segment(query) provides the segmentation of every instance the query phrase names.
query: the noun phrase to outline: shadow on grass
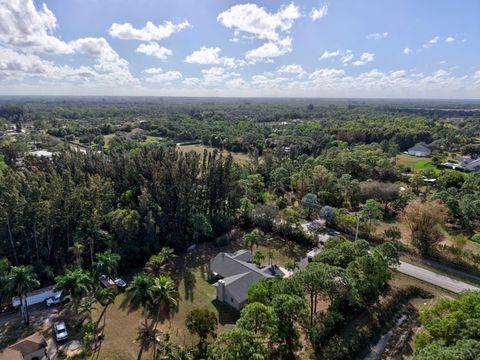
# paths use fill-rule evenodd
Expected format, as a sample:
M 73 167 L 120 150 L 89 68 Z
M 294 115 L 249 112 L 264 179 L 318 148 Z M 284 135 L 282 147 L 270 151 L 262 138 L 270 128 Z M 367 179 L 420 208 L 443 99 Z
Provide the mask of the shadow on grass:
M 219 317 L 219 324 L 221 325 L 225 325 L 229 324 L 234 325 L 238 319 L 240 314 L 238 311 L 227 305 L 226 305 L 216 299 L 212 301 L 213 306 L 215 307 L 218 313 Z

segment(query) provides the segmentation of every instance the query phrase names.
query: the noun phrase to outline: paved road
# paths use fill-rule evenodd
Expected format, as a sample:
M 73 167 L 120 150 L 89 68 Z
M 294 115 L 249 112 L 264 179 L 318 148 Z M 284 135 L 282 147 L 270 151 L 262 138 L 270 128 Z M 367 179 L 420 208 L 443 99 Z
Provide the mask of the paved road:
M 442 288 L 455 293 L 460 293 L 464 291 L 471 290 L 480 291 L 480 288 L 472 285 L 435 272 L 400 260 L 400 265 L 396 269 L 397 271 Z M 310 226 L 315 224 L 315 222 L 308 222 L 301 225 L 304 231 L 309 234 L 313 234 L 310 230 Z M 305 258 L 298 263 L 300 268 L 305 267 L 308 263 L 307 259 Z
M 441 275 L 430 270 L 402 261 L 400 261 L 400 265 L 397 267 L 397 271 L 410 276 L 437 286 L 455 293 L 458 293 L 469 290 L 475 290 L 479 291 L 480 288 L 458 280 L 449 277 L 444 275 Z

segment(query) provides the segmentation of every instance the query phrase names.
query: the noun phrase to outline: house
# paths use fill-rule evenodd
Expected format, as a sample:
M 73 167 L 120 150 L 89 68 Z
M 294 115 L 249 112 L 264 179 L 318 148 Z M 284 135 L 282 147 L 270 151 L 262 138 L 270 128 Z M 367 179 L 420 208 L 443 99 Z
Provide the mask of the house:
M 460 164 L 456 163 L 448 162 L 446 162 L 439 165 L 444 168 L 449 168 L 455 170 L 463 167 Z
M 460 164 L 462 168 L 468 171 L 480 172 L 480 158 L 478 159 L 473 159 L 469 156 L 462 156 L 460 159 Z
M 214 285 L 216 288 L 216 296 L 217 300 L 230 306 L 240 311 L 245 304 L 247 300 L 248 291 L 251 286 L 263 279 L 266 280 L 274 279 L 285 275 L 278 266 L 274 265 L 264 266 L 258 266 L 252 263 L 253 258 L 251 252 L 247 250 L 239 250 L 234 253 L 220 253 L 211 260 L 209 264 L 209 272 L 210 278 L 218 280 Z
M 48 359 L 47 352 L 47 343 L 45 339 L 41 333 L 35 333 L 28 337 L 23 339 L 16 343 L 0 351 L 0 360 L 19 360 Z
M 33 151 L 29 153 L 30 155 L 41 158 L 42 157 L 46 158 L 50 160 L 53 158 L 53 153 L 49 151 L 43 150 L 36 150 L 38 151 Z
M 431 154 L 431 150 L 427 147 L 421 144 L 416 144 L 416 145 L 408 149 L 408 154 L 412 156 L 421 157 L 429 157 Z

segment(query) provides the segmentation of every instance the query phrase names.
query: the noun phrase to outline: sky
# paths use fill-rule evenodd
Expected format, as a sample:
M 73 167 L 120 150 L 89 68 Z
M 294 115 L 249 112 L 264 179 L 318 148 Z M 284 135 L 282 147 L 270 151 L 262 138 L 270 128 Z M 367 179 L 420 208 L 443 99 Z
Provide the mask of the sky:
M 199 0 L 0 0 L 0 95 L 82 95 L 295 97 L 424 98 L 480 99 L 480 0 L 366 0 L 294 1 L 276 0 L 254 1 Z

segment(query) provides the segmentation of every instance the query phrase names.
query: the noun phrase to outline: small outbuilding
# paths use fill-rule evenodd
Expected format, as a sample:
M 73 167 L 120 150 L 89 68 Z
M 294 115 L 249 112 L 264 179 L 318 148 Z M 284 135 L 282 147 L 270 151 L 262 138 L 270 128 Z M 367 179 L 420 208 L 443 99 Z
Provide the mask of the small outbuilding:
M 47 348 L 47 343 L 45 339 L 42 334 L 37 332 L 0 351 L 0 360 L 26 360 L 41 359 L 48 358 L 46 350 Z
M 426 146 L 422 144 L 416 144 L 416 145 L 408 149 L 408 154 L 412 156 L 419 157 L 427 157 L 431 156 L 431 150 Z

